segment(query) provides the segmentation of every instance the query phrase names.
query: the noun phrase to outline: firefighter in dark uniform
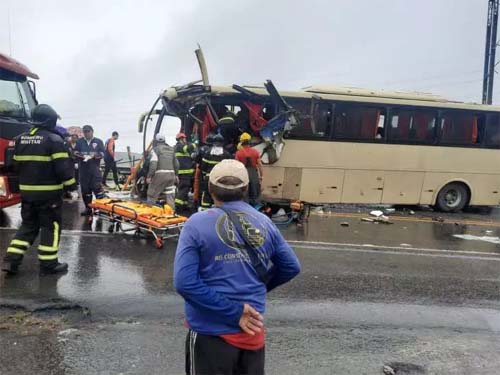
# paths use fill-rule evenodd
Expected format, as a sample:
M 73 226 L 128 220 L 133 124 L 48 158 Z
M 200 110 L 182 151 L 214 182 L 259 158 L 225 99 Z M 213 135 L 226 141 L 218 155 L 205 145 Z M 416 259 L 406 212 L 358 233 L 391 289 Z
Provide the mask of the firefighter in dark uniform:
M 34 108 L 32 115 L 35 126 L 28 132 L 22 134 L 16 139 L 13 159 L 19 174 L 19 187 L 22 201 L 21 208 L 22 222 L 21 226 L 8 246 L 2 269 L 9 274 L 16 274 L 25 253 L 34 242 L 40 231 L 40 242 L 38 248 L 38 255 L 41 275 L 67 272 L 68 264 L 58 262 L 58 252 L 61 229 L 63 194 L 64 190 L 72 191 L 76 189 L 76 183 L 71 166 L 71 162 L 62 137 L 55 132 L 55 128 L 58 115 L 50 106 L 43 104 Z
M 101 160 L 104 156 L 105 149 L 102 140 L 93 137 L 93 129 L 91 125 L 86 125 L 82 128 L 84 136 L 77 141 L 75 149 L 75 154 L 79 159 L 79 170 L 80 184 L 82 196 L 86 209 L 82 212 L 82 216 L 91 215 L 91 210 L 88 205 L 92 202 L 92 193 L 98 199 L 104 198 L 105 196 L 102 186 L 102 175 L 100 169 L 100 164 Z
M 200 155 L 201 159 L 200 166 L 201 171 L 200 192 L 201 195 L 200 204 L 202 210 L 211 208 L 213 204 L 213 200 L 208 190 L 209 175 L 214 166 L 224 159 L 231 159 L 231 154 L 224 149 L 224 139 L 222 135 L 218 134 L 213 137 L 213 145 L 209 149 L 205 149 Z
M 178 186 L 177 195 L 175 199 L 175 206 L 180 211 L 186 211 L 189 207 L 189 203 L 188 198 L 191 188 L 192 190 L 195 171 L 195 163 L 194 156 L 196 152 L 196 145 L 187 143 L 186 136 L 185 134 L 181 132 L 176 135 L 177 143 L 175 147 L 175 156 L 177 160 L 179 168 L 177 172 L 178 180 Z

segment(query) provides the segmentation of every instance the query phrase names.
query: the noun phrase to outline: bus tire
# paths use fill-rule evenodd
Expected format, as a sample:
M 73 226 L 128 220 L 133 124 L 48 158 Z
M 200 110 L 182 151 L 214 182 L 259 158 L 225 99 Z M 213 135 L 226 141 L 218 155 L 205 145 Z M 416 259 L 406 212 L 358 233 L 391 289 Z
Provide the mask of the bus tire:
M 437 196 L 436 205 L 439 210 L 443 212 L 457 212 L 462 210 L 468 203 L 470 198 L 468 188 L 462 183 L 457 182 L 453 182 L 448 184 L 442 188 Z

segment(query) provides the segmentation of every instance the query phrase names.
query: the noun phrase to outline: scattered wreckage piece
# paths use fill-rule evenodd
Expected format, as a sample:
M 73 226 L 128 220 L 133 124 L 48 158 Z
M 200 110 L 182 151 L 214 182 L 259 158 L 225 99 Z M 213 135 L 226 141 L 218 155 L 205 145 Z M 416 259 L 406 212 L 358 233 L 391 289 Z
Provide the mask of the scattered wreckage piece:
M 388 217 L 384 215 L 380 215 L 373 218 L 367 218 L 369 217 L 361 218 L 362 223 L 363 222 L 369 222 L 379 224 L 377 223 L 388 224 L 395 224 L 391 221 L 390 221 L 389 217 Z

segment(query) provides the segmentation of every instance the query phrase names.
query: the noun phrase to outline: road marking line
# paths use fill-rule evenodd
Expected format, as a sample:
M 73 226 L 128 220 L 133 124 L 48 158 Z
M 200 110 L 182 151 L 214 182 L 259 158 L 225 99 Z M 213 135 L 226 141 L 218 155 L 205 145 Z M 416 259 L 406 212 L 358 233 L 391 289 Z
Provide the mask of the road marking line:
M 379 254 L 402 255 L 419 256 L 430 257 L 453 258 L 473 260 L 477 260 L 494 261 L 500 262 L 500 257 L 482 256 L 475 256 L 455 254 L 445 253 L 447 254 L 431 253 L 427 253 L 409 252 L 408 249 L 403 249 L 407 251 L 381 250 L 370 249 L 354 248 L 345 249 L 347 248 L 317 246 L 297 245 L 293 248 L 305 249 L 322 250 L 327 250 L 341 252 L 348 252 L 371 253 Z
M 88 236 L 93 236 L 97 237 L 102 236 L 110 236 L 110 234 L 106 232 L 96 232 L 81 230 L 62 230 L 62 235 L 65 236 L 83 235 Z M 17 231 L 17 229 L 15 228 L 0 228 L 0 230 L 9 231 Z
M 470 259 L 491 260 L 500 261 L 500 254 L 476 251 L 445 249 L 419 248 L 414 248 L 368 244 L 338 243 L 334 242 L 308 241 L 294 240 L 286 240 L 291 245 L 297 248 L 338 251 L 365 252 L 373 253 L 413 255 L 418 256 L 435 256 Z M 103 232 L 94 232 L 82 230 L 62 230 L 62 237 L 78 236 L 99 237 L 113 237 L 109 233 Z M 0 230 L 11 231 L 15 231 L 18 229 L 12 228 L 0 228 Z M 348 247 L 349 249 L 341 248 Z
M 441 222 L 431 217 L 428 218 L 424 217 L 413 217 L 395 216 L 389 215 L 390 219 L 394 221 L 417 222 L 434 223 L 443 224 L 447 224 L 454 225 L 455 223 L 463 225 L 488 226 L 496 227 L 500 227 L 500 222 L 496 221 L 482 221 L 462 219 L 455 220 L 451 219 L 445 219 Z M 355 218 L 372 217 L 367 213 L 365 214 L 361 213 L 343 213 L 331 212 L 333 213 L 316 214 L 313 216 L 318 217 L 332 217 L 351 218 Z
M 496 257 L 500 257 L 500 254 L 484 252 L 453 249 L 443 249 L 421 248 L 418 247 L 414 248 L 395 246 L 390 246 L 367 244 L 340 243 L 332 242 L 306 241 L 294 240 L 287 240 L 288 243 L 292 245 L 294 244 L 303 245 L 315 245 L 327 247 L 333 247 L 342 246 L 359 248 L 361 247 L 375 249 L 399 250 L 410 251 L 414 251 L 427 252 L 460 254 L 471 255 L 478 255 Z

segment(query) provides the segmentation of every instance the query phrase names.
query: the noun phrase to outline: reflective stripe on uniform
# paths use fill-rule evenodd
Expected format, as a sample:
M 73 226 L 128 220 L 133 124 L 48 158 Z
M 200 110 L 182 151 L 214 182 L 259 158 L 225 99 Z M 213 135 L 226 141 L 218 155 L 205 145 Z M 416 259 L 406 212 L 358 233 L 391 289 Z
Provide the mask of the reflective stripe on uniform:
M 58 251 L 58 247 L 53 248 L 52 246 L 40 245 L 39 245 L 38 249 L 45 252 L 56 252 Z
M 52 246 L 43 245 L 39 245 L 38 248 L 39 250 L 49 252 L 56 252 L 58 251 L 59 243 L 59 225 L 57 222 L 53 222 L 54 229 L 53 238 L 53 242 Z
M 193 169 L 183 169 L 181 170 L 182 169 L 178 170 L 178 174 L 194 174 L 195 170 Z
M 63 186 L 69 186 L 75 184 L 76 184 L 76 182 L 75 178 L 71 178 L 65 181 L 63 181 Z
M 57 152 L 59 153 L 55 153 L 51 155 L 52 160 L 53 159 L 68 158 L 69 158 L 69 156 L 67 152 Z
M 11 241 L 11 245 L 15 245 L 22 246 L 26 247 L 26 248 L 30 246 L 30 244 L 29 242 L 16 239 L 14 239 Z
M 38 259 L 41 260 L 57 260 L 58 258 L 58 256 L 56 252 L 54 255 L 38 255 Z
M 19 187 L 21 191 L 54 191 L 63 189 L 63 184 L 45 185 L 24 185 L 20 184 Z
M 187 153 L 176 152 L 175 155 L 177 157 L 189 157 L 191 156 Z
M 188 202 L 181 199 L 176 198 L 175 201 L 176 204 L 184 205 L 188 203 Z
M 24 255 L 25 251 L 25 250 L 20 249 L 13 247 L 8 247 L 7 249 L 7 253 L 11 253 Z
M 67 152 L 58 152 L 60 153 L 55 153 L 49 156 L 41 155 L 14 155 L 13 159 L 16 161 L 32 161 L 45 162 L 49 162 L 56 159 L 69 158 L 69 156 Z
M 13 159 L 16 161 L 32 161 L 45 162 L 49 162 L 52 160 L 51 156 L 28 155 L 27 155 L 14 155 Z
M 215 165 L 219 163 L 221 161 L 214 161 L 203 158 L 202 157 L 202 161 L 208 164 L 210 164 Z
M 30 135 L 34 135 L 38 130 L 38 128 L 34 128 L 30 131 Z

